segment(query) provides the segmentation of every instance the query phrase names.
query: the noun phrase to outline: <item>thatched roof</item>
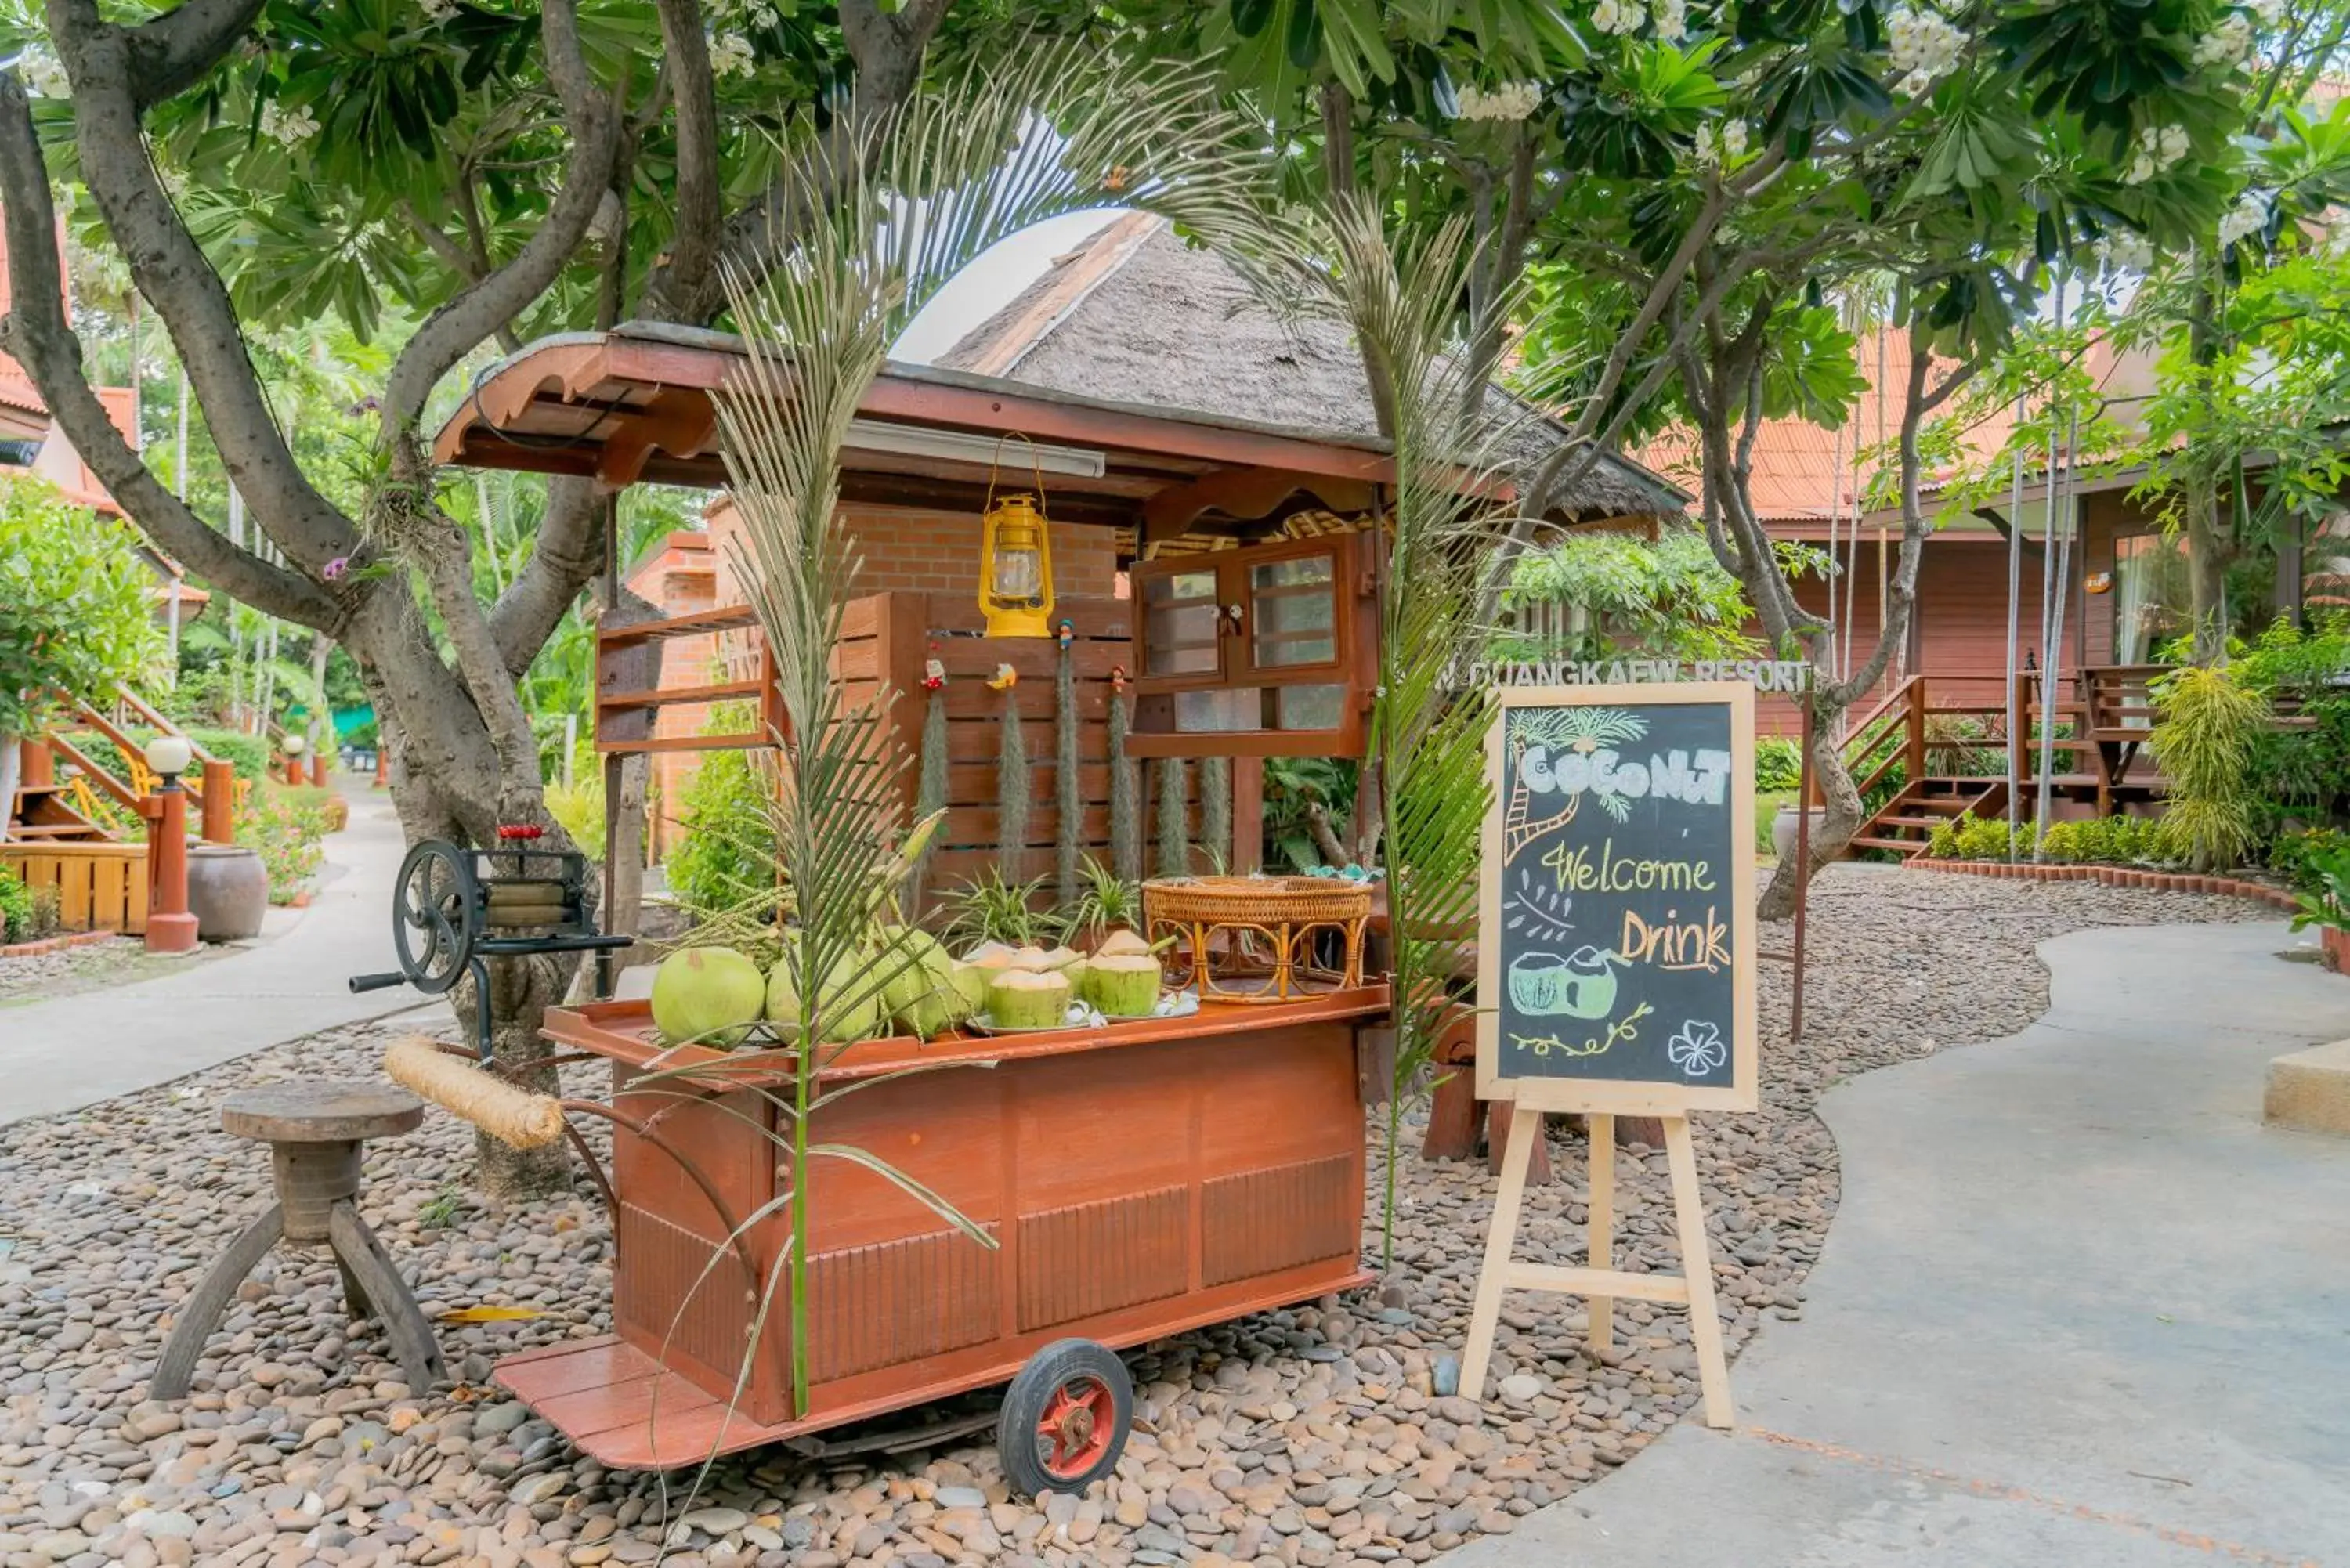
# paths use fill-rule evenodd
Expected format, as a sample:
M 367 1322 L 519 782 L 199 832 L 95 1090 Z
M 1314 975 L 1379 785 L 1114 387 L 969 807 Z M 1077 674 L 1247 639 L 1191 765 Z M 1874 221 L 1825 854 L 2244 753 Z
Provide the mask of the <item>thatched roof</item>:
M 1377 435 L 1377 421 L 1357 350 L 1344 325 L 1326 320 L 1284 321 L 1274 315 L 1222 257 L 1184 244 L 1161 219 L 1138 213 L 1119 217 L 1079 248 L 1056 258 L 1045 275 L 938 358 L 937 366 L 1118 402 L 1199 411 L 1361 439 Z M 1572 520 L 1679 514 L 1688 498 L 1668 482 L 1630 460 L 1609 455 L 1586 472 L 1561 508 Z M 1517 454 L 1531 468 L 1564 442 L 1566 432 L 1553 421 L 1531 422 Z

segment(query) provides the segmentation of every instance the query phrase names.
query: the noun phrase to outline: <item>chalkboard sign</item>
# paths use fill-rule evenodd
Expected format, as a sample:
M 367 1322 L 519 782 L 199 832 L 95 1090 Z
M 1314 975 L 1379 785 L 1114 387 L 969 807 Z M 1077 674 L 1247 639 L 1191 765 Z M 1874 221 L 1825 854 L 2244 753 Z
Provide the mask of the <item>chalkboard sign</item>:
M 1482 886 L 1477 1081 L 1481 1098 L 1513 1098 L 1531 1108 L 1669 1116 L 1695 1109 L 1752 1109 L 1756 1103 L 1753 894 L 1752 692 L 1741 683 L 1503 689 L 1487 754 L 1492 802 L 1485 826 Z

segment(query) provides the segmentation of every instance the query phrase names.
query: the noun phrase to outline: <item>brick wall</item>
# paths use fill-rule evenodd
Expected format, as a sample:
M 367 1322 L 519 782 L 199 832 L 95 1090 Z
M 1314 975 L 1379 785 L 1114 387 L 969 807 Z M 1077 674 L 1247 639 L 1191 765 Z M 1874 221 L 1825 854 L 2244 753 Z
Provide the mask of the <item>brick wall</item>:
M 981 562 L 980 520 L 972 514 L 920 508 L 855 504 L 843 507 L 862 562 L 856 590 L 859 595 L 896 591 L 976 595 Z M 1108 598 L 1114 594 L 1117 573 L 1114 534 L 1110 529 L 1087 524 L 1053 524 L 1049 529 L 1055 594 L 1069 598 Z M 730 500 L 723 496 L 705 514 L 720 570 L 721 602 L 742 602 L 744 597 L 729 565 L 741 522 Z

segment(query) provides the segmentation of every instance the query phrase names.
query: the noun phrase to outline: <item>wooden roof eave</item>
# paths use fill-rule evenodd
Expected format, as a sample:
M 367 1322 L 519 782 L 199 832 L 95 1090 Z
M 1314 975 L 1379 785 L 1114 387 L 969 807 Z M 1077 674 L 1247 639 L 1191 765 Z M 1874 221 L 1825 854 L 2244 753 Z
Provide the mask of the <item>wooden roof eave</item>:
M 744 361 L 741 348 L 721 334 L 639 328 L 556 337 L 531 345 L 493 369 L 471 391 L 434 440 L 435 462 L 588 475 L 615 489 L 641 480 L 715 483 L 715 410 L 711 397 Z M 860 411 L 875 419 L 985 433 L 1009 431 L 1120 453 L 1238 468 L 1274 469 L 1353 486 L 1388 483 L 1393 462 L 1384 448 L 1298 431 L 1091 400 L 1022 384 L 892 363 L 868 392 Z M 528 414 L 550 402 L 592 417 L 579 434 L 565 436 L 517 428 Z

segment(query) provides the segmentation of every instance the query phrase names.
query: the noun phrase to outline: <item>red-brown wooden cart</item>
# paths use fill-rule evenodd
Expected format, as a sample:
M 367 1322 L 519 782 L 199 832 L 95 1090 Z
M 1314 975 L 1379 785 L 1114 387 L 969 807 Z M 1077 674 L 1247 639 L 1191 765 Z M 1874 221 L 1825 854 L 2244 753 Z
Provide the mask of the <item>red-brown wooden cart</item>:
M 659 1047 L 643 1002 L 599 1002 L 547 1015 L 551 1040 L 614 1064 L 615 1334 L 508 1356 L 495 1379 L 599 1460 L 617 1469 L 663 1469 L 817 1432 L 1013 1379 L 998 1422 L 1009 1475 L 1030 1487 L 1078 1487 L 1113 1465 L 1130 1409 L 1130 1389 L 1110 1351 L 1355 1286 L 1369 1278 L 1360 1265 L 1366 1141 L 1357 1026 L 1387 1013 L 1387 988 L 1372 986 L 1273 1005 L 1207 1004 L 1195 1015 L 1013 1036 L 878 1040 L 846 1048 L 823 1072 L 827 1087 L 871 1081 L 812 1117 L 813 1141 L 868 1149 L 939 1194 L 994 1240 L 985 1247 L 880 1174 L 843 1159 L 816 1160 L 808 1199 L 811 1388 L 806 1409 L 793 1408 L 787 1320 L 777 1262 L 790 1233 L 784 1205 L 728 1237 L 787 1190 L 789 1167 L 773 1138 L 791 1077 L 787 1052 Z M 646 1071 L 684 1068 L 693 1075 L 640 1083 Z M 762 1291 L 773 1303 L 754 1334 Z

